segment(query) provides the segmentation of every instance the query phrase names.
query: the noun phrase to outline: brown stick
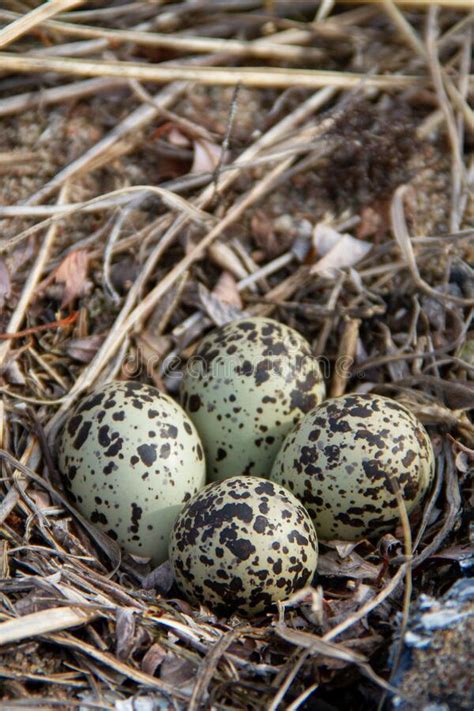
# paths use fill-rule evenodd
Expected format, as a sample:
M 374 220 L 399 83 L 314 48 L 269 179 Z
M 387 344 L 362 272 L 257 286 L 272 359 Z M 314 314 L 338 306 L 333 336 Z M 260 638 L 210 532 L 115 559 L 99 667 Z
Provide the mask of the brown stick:
M 45 324 L 42 324 L 37 326 L 13 333 L 8 333 L 0 334 L 0 339 L 5 340 L 14 339 L 36 334 L 36 333 L 56 328 L 64 328 L 73 324 L 78 319 L 79 312 L 75 312 L 68 316 L 59 320 Z
M 338 351 L 330 392 L 330 397 L 338 397 L 344 394 L 345 390 L 350 374 L 350 368 L 353 363 L 357 345 L 361 320 L 346 318 L 343 333 Z

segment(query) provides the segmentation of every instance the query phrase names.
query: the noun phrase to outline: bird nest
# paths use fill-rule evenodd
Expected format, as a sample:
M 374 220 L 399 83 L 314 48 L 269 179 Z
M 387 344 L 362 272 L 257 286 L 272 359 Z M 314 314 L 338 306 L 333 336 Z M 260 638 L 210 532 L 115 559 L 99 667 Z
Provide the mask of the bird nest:
M 309 2 L 105 2 L 5 0 L 0 11 L 0 145 L 1 461 L 2 465 L 0 667 L 2 708 L 118 709 L 374 709 L 392 696 L 410 609 L 422 592 L 437 598 L 464 572 L 469 554 L 468 511 L 473 502 L 468 482 L 474 435 L 469 409 L 473 407 L 474 339 L 469 330 L 474 306 L 472 168 L 473 123 L 469 1 L 357 3 Z M 148 562 L 121 555 L 116 543 L 82 517 L 69 502 L 55 464 L 55 438 L 71 406 L 94 386 L 114 378 L 140 380 L 176 396 L 176 371 L 191 356 L 203 333 L 244 314 L 268 315 L 299 330 L 323 362 L 329 395 L 366 391 L 385 394 L 405 404 L 429 429 L 438 463 L 435 484 L 422 512 L 379 540 L 322 544 L 315 587 L 302 590 L 271 612 L 253 618 L 221 617 L 205 607 L 194 607 L 180 595 L 166 564 L 153 571 Z

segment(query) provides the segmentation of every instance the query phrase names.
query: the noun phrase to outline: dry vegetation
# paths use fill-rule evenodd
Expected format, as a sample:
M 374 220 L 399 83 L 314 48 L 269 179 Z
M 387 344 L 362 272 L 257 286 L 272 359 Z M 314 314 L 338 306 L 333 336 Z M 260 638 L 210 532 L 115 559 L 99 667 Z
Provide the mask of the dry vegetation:
M 196 2 L 51 0 L 40 8 L 35 0 L 3 0 L 0 12 L 0 255 L 1 477 L 0 668 L 2 708 L 196 709 L 374 709 L 383 702 L 397 666 L 397 640 L 421 591 L 438 597 L 460 576 L 469 556 L 470 467 L 474 445 L 473 408 L 474 337 L 469 330 L 474 306 L 474 212 L 468 189 L 474 178 L 471 53 L 473 29 L 468 2 L 355 3 L 222 0 Z M 351 390 L 385 393 L 407 404 L 427 425 L 435 445 L 438 466 L 435 488 L 420 517 L 379 542 L 323 546 L 316 589 L 304 591 L 277 612 L 255 619 L 219 618 L 182 600 L 166 572 L 120 556 L 115 544 L 80 517 L 66 500 L 54 464 L 54 438 L 72 404 L 93 385 L 115 377 L 135 377 L 175 393 L 168 363 L 189 357 L 203 332 L 243 313 L 268 314 L 299 329 L 332 365 L 339 356 L 355 360 L 349 379 L 329 371 L 328 391 L 335 395 Z

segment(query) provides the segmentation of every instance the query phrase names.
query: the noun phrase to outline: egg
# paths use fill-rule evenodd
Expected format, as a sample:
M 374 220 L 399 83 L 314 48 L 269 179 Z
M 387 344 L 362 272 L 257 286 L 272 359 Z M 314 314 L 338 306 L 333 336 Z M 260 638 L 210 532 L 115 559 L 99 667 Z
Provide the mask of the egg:
M 324 398 L 325 387 L 318 361 L 312 354 L 308 342 L 294 330 L 271 319 L 255 317 L 235 321 L 215 330 L 204 339 L 186 368 L 181 386 L 182 404 L 195 424 L 204 444 L 209 479 L 216 481 L 232 476 L 246 474 L 267 477 L 275 457 L 287 433 L 301 417 Z
M 170 559 L 178 585 L 193 602 L 201 602 L 218 609 L 227 608 L 250 614 L 262 611 L 277 601 L 284 599 L 311 581 L 316 569 L 318 551 L 316 534 L 309 515 L 293 495 L 282 487 L 265 479 L 256 477 L 235 477 L 210 484 L 195 495 L 178 516 L 170 538 Z
M 395 490 L 398 486 L 408 513 L 418 506 L 429 488 L 434 474 L 434 454 L 428 434 L 413 414 L 399 403 L 388 398 L 370 394 L 350 394 L 343 397 L 328 399 L 305 416 L 287 437 L 274 463 L 270 479 L 290 489 L 309 511 L 320 539 L 354 540 L 382 533 L 395 527 L 400 519 Z
M 205 459 L 199 437 L 193 424 L 179 405 L 155 388 L 138 382 L 111 382 L 84 398 L 67 420 L 60 436 L 58 451 L 58 463 L 71 499 L 82 514 L 103 529 L 129 553 L 152 558 L 155 563 L 163 562 L 167 557 L 170 530 L 183 504 L 205 484 Z

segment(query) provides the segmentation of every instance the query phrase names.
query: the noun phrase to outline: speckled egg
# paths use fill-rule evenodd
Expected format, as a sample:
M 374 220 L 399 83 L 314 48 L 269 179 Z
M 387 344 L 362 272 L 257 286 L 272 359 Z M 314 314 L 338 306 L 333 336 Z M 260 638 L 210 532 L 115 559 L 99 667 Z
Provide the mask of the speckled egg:
M 58 462 L 71 498 L 81 513 L 103 529 L 129 553 L 152 558 L 156 564 L 167 558 L 169 535 L 172 526 L 181 508 L 205 483 L 205 460 L 199 437 L 193 424 L 179 405 L 154 387 L 135 382 L 111 382 L 83 399 L 67 421 L 60 436 Z
M 209 480 L 222 480 L 228 477 L 243 474 L 267 476 L 285 435 L 304 414 L 316 406 L 324 398 L 325 388 L 318 362 L 312 354 L 308 342 L 292 329 L 269 318 L 246 318 L 226 325 L 214 331 L 202 341 L 196 354 L 186 368 L 181 388 L 182 404 L 196 425 L 204 444 Z
M 322 539 L 354 540 L 368 536 L 377 535 L 394 528 L 399 521 L 399 509 L 391 480 L 397 482 L 409 513 L 421 502 L 428 489 L 434 473 L 434 455 L 429 437 L 422 425 L 406 408 L 393 400 L 372 394 L 355 394 L 327 400 L 306 415 L 287 437 L 274 463 L 271 474 L 272 480 L 289 488 L 304 505 L 313 519 L 318 535 Z
M 318 551 L 316 534 L 309 515 L 293 495 L 284 488 L 265 479 L 254 477 L 234 477 L 223 481 L 210 484 L 193 497 L 177 518 L 170 539 L 170 558 L 178 584 L 193 602 L 202 602 L 214 608 L 236 609 L 244 613 L 254 613 L 264 610 L 277 601 L 284 599 L 311 581 L 316 569 Z

